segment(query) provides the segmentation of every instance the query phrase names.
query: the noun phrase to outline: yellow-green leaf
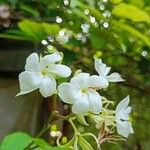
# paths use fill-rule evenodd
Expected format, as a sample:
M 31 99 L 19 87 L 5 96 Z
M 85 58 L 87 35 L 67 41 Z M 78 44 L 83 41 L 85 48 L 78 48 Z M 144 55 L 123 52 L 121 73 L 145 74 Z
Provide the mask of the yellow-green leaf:
M 60 30 L 60 26 L 56 24 L 42 23 L 42 26 L 47 35 L 49 34 L 54 35 L 58 34 L 58 33 Z
M 79 144 L 82 149 L 83 150 L 94 150 L 93 147 L 88 143 L 90 142 L 88 142 L 81 136 L 80 135 L 78 141 L 79 139 Z
M 76 117 L 79 123 L 83 124 L 81 125 L 89 126 L 89 125 L 86 121 L 83 115 L 77 115 L 77 117 Z
M 118 4 L 118 5 L 114 7 L 113 11 L 112 12 L 114 16 L 115 14 L 115 16 L 127 19 L 129 19 L 135 22 L 145 22 L 150 23 L 150 16 L 144 11 L 136 7 L 136 6 L 124 3 L 122 3 Z

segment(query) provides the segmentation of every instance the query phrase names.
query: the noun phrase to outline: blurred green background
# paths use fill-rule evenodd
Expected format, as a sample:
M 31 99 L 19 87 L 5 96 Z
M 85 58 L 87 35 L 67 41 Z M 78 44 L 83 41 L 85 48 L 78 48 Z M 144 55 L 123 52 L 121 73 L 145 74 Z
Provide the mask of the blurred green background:
M 74 71 L 81 68 L 84 71 L 91 73 L 95 73 L 93 65 L 93 58 L 95 57 L 102 58 L 103 62 L 112 67 L 112 71 L 118 71 L 126 81 L 123 83 L 115 84 L 111 84 L 106 91 L 102 91 L 101 95 L 106 95 L 111 100 L 115 100 L 116 104 L 128 94 L 131 96 L 131 105 L 133 109 L 132 114 L 132 120 L 134 131 L 135 133 L 128 138 L 126 142 L 121 142 L 117 145 L 107 144 L 103 144 L 102 149 L 121 150 L 119 149 L 128 150 L 150 150 L 150 103 L 149 99 L 150 93 L 150 0 L 0 0 L 0 44 L 1 46 L 8 41 L 14 41 L 14 46 L 18 47 L 18 43 L 21 41 L 34 45 L 35 51 L 39 50 L 43 53 L 47 53 L 52 51 L 56 48 L 64 53 L 64 63 L 70 66 Z

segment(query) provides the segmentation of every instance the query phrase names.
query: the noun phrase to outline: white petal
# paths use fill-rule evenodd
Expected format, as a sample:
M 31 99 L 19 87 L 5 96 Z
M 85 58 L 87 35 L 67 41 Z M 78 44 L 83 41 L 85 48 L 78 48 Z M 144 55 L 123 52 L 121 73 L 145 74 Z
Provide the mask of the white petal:
M 122 109 L 116 113 L 116 119 L 119 120 L 127 120 L 125 121 L 129 120 L 129 114 L 131 111 L 131 107 L 127 107 L 126 109 Z
M 54 94 L 56 91 L 56 82 L 54 78 L 52 77 L 46 77 L 42 78 L 42 80 L 40 86 L 40 91 L 43 97 L 45 97 L 45 98 L 50 96 Z
M 102 104 L 102 100 L 100 95 L 95 91 L 91 89 L 88 93 L 89 95 L 89 99 L 90 111 L 95 114 L 99 114 L 97 113 L 101 112 Z
M 73 113 L 82 115 L 88 113 L 89 111 L 89 104 L 88 97 L 85 95 L 80 96 L 82 97 L 78 97 L 78 98 L 75 102 L 72 107 L 72 111 Z
M 90 75 L 89 81 L 88 85 L 89 83 L 89 87 L 97 88 L 101 88 L 99 89 L 103 88 L 107 88 L 109 84 L 109 83 L 106 79 L 106 78 L 102 76 L 92 75 L 91 77 Z
M 74 87 L 69 83 L 63 83 L 59 85 L 58 88 L 59 96 L 61 97 L 62 101 L 66 103 L 73 104 L 79 96 L 79 92 L 74 89 Z
M 87 73 L 80 73 L 78 74 L 71 79 L 70 83 L 78 89 L 83 89 L 88 87 L 89 76 L 91 76 Z
M 39 58 L 37 54 L 38 53 L 33 53 L 27 57 L 26 61 L 25 70 L 27 71 L 38 72 L 39 70 Z
M 40 64 L 40 68 L 42 69 L 51 64 L 52 63 L 54 63 L 62 60 L 62 58 L 60 54 L 55 52 L 55 53 L 48 55 L 46 55 L 41 59 Z
M 107 75 L 107 80 L 110 82 L 122 82 L 126 80 L 122 79 L 123 78 L 119 75 L 121 74 L 114 72 L 116 73 L 113 73 L 108 76 Z
M 111 68 L 106 66 L 106 64 L 102 63 L 102 60 L 100 59 L 95 59 L 95 69 L 98 73 L 99 75 L 106 76 L 109 72 Z
M 20 91 L 20 93 L 15 96 L 17 96 L 25 94 L 33 91 L 39 88 L 40 82 L 41 82 L 41 78 L 32 72 L 25 71 L 23 72 L 19 75 Z
M 117 106 L 116 109 L 116 113 L 123 109 L 126 109 L 128 106 L 130 99 L 130 97 L 128 96 L 126 97 L 121 101 L 120 102 Z
M 118 121 L 116 127 L 117 125 L 117 130 L 118 134 L 122 135 L 123 137 L 127 138 L 130 133 L 133 133 L 133 129 L 131 123 L 126 121 Z
M 59 64 L 55 64 L 57 65 L 52 65 L 54 66 L 50 67 L 50 72 L 51 72 L 58 76 L 65 77 L 69 77 L 71 74 L 71 69 L 67 66 Z

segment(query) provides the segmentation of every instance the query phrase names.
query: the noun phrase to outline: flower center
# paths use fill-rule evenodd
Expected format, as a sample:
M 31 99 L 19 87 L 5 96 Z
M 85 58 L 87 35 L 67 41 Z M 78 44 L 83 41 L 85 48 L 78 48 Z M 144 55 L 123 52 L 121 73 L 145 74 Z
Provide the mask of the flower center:
M 43 69 L 41 73 L 42 73 L 43 76 L 46 76 L 48 74 L 48 70 L 47 69 Z
M 84 93 L 84 94 L 88 92 L 88 89 L 82 89 L 82 93 Z

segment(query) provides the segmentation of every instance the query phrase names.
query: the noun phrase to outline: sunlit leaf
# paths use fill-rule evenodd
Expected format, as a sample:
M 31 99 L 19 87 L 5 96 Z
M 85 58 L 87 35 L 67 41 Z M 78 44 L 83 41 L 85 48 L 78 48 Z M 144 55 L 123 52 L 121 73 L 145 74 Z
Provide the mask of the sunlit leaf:
M 58 34 L 58 33 L 60 30 L 61 29 L 59 25 L 55 24 L 43 23 L 42 22 L 42 26 L 47 35 L 52 34 L 50 35 L 54 35 Z
M 27 134 L 25 133 L 17 132 L 6 136 L 2 142 L 1 147 L 0 149 L 3 150 L 13 150 L 11 149 L 15 148 L 15 150 L 22 150 L 26 147 L 33 141 L 31 137 Z
M 89 125 L 86 121 L 84 116 L 82 115 L 77 115 L 77 118 L 78 122 L 82 124 L 82 125 L 89 126 Z
M 128 32 L 132 35 L 140 39 L 146 44 L 150 47 L 150 38 L 142 33 L 142 32 L 139 31 L 129 25 L 119 22 L 113 21 L 114 26 L 117 27 L 117 28 Z
M 122 3 L 118 4 L 120 5 L 115 6 L 112 12 L 114 15 L 119 17 L 129 19 L 135 22 L 146 22 L 150 23 L 150 16 L 144 11 L 140 9 L 133 5 Z
M 33 38 L 33 40 L 38 41 L 40 41 L 46 37 L 46 35 L 41 25 L 39 25 L 41 24 L 33 21 L 26 20 L 22 20 L 24 21 L 19 22 L 18 25 L 21 30 L 27 35 Z

